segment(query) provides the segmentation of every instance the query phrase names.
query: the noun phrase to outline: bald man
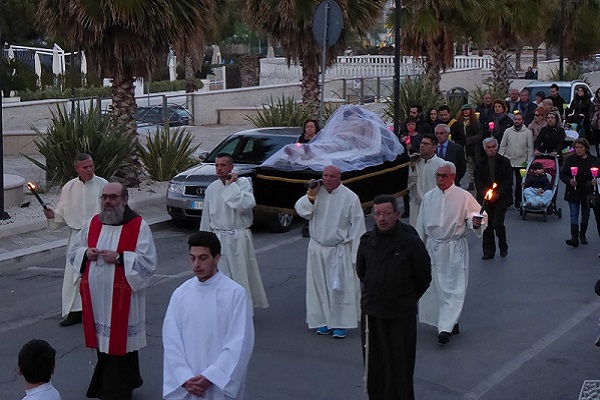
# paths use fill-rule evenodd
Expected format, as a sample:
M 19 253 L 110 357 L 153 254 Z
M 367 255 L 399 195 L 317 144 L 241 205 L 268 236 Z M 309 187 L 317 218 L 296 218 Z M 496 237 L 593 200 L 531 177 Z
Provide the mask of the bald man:
M 334 338 L 342 339 L 346 337 L 348 328 L 357 328 L 359 319 L 359 301 L 360 291 L 359 282 L 353 268 L 361 235 L 366 231 L 363 211 L 358 196 L 341 183 L 341 170 L 331 164 L 324 168 L 322 175 L 322 182 L 308 189 L 307 193 L 296 202 L 295 207 L 298 214 L 309 221 L 310 240 L 308 248 L 307 265 L 307 291 L 306 295 L 307 315 L 306 319 L 309 329 L 316 329 L 316 333 L 322 335 L 330 335 Z

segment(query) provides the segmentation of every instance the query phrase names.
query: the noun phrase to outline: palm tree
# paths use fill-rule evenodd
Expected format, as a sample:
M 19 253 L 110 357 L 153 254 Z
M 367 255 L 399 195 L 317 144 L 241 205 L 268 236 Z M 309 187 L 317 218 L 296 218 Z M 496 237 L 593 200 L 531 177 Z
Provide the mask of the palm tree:
M 482 15 L 481 22 L 487 33 L 487 42 L 491 47 L 494 64 L 492 72 L 493 78 L 492 86 L 495 92 L 507 92 L 509 84 L 508 75 L 508 50 L 513 44 L 518 42 L 520 37 L 525 38 L 532 32 L 545 29 L 543 25 L 544 16 L 551 12 L 555 0 L 546 0 L 542 2 L 533 2 L 529 0 L 503 0 L 494 2 L 493 12 L 487 12 Z
M 313 15 L 319 0 L 247 0 L 243 13 L 244 19 L 249 26 L 274 41 L 279 42 L 285 53 L 289 64 L 296 62 L 302 66 L 302 76 L 301 91 L 303 104 L 308 107 L 313 115 L 317 114 L 320 93 L 319 74 L 322 48 L 313 38 L 312 25 Z M 382 16 L 382 11 L 387 0 L 337 0 L 341 9 L 344 21 L 344 28 L 338 41 L 335 45 L 328 49 L 326 57 L 326 65 L 329 66 L 335 62 L 337 55 L 341 53 L 346 46 L 346 40 L 350 34 L 354 33 L 364 36 L 370 27 L 376 23 Z
M 149 77 L 155 65 L 158 52 L 181 37 L 184 32 L 198 32 L 197 22 L 207 20 L 211 10 L 205 7 L 207 0 L 145 0 L 129 1 L 107 0 L 103 1 L 69 0 L 40 0 L 36 18 L 49 37 L 66 40 L 73 48 L 84 50 L 90 65 L 96 68 L 99 75 L 111 77 L 112 115 L 115 119 L 129 134 L 136 136 L 136 127 L 133 115 L 136 107 L 134 92 L 134 77 Z M 124 178 L 131 183 L 137 183 L 137 173 Z M 137 156 L 133 153 L 132 162 L 137 166 Z
M 455 52 L 453 43 L 459 38 L 478 39 L 481 33 L 479 29 L 479 18 L 485 10 L 486 0 L 405 0 L 401 18 L 402 50 L 404 54 L 416 57 L 424 56 L 426 75 L 436 93 L 440 93 L 439 85 L 441 78 L 441 72 L 453 66 Z M 394 26 L 394 10 L 388 19 L 388 25 Z

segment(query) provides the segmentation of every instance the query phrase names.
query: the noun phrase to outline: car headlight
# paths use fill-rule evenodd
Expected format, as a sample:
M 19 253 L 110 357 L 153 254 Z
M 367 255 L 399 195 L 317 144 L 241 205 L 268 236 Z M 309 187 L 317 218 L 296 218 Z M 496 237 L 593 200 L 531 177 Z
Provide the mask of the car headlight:
M 173 194 L 182 195 L 183 195 L 183 187 L 184 187 L 182 183 L 180 183 L 170 182 L 168 188 L 168 192 Z

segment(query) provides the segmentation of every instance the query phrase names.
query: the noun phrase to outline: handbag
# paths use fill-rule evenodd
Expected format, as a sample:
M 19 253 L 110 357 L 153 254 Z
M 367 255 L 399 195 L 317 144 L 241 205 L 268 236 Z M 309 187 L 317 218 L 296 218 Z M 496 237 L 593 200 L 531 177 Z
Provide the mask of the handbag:
M 593 194 L 588 195 L 586 201 L 588 205 L 590 208 L 595 209 L 600 208 L 600 194 L 596 192 L 592 193 Z

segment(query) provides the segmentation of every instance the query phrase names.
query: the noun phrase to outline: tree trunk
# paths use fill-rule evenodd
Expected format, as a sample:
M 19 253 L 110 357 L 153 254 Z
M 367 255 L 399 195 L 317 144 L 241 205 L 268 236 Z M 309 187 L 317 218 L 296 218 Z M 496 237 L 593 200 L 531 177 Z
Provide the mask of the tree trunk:
M 429 81 L 433 90 L 436 95 L 441 96 L 440 84 L 441 80 L 441 64 L 432 59 L 428 59 L 426 66 L 426 77 Z
M 533 68 L 537 68 L 538 64 L 538 52 L 537 45 L 533 50 L 533 57 L 532 66 Z
M 259 85 L 259 77 L 260 63 L 259 61 L 261 57 L 259 54 L 247 54 L 239 57 L 239 67 L 241 83 L 241 87 L 250 87 Z
M 186 93 L 196 92 L 197 88 L 195 77 L 195 71 L 193 65 L 192 58 L 188 54 L 184 54 L 184 60 L 185 86 Z
M 134 79 L 131 74 L 127 74 L 117 79 L 113 79 L 111 89 L 112 103 L 111 107 L 113 116 L 118 124 L 129 135 L 135 138 L 136 145 L 131 155 L 129 164 L 118 172 L 116 176 L 117 180 L 129 187 L 135 187 L 139 186 L 139 163 L 137 153 L 137 129 L 134 117 L 136 106 L 136 102 L 134 94 Z
M 319 71 L 318 65 L 316 68 L 311 68 L 303 64 L 302 69 L 302 80 L 301 87 L 302 101 L 303 105 L 309 109 L 312 117 L 316 119 L 319 115 L 320 94 Z
M 521 61 L 522 49 L 520 46 L 520 44 L 516 44 L 520 47 L 515 51 L 515 70 L 517 71 L 521 71 Z
M 509 82 L 508 75 L 508 52 L 506 48 L 500 45 L 496 44 L 491 47 L 493 60 L 492 81 L 492 86 L 495 92 L 504 93 L 508 91 Z

